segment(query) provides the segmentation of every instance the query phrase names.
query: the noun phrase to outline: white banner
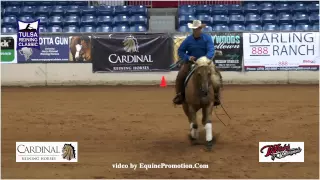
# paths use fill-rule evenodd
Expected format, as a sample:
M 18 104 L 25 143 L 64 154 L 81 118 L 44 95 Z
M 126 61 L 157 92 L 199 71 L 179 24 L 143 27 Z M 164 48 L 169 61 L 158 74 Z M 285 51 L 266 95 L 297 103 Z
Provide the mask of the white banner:
M 305 150 L 304 146 L 304 142 L 259 142 L 259 162 L 304 162 L 304 154 Z
M 268 71 L 291 70 L 319 70 L 320 54 L 320 36 L 319 32 L 277 32 L 273 33 L 243 33 L 243 47 L 244 67 L 246 71 Z
M 16 142 L 16 162 L 78 162 L 78 143 L 76 142 Z

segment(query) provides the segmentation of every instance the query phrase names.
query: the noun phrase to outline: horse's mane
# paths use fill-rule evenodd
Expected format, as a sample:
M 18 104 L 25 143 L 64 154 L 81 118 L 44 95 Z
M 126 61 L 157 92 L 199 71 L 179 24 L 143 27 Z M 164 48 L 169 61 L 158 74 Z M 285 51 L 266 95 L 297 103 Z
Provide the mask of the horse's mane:
M 212 61 L 205 56 L 200 57 L 198 60 L 197 58 L 196 65 L 197 67 L 204 66 L 209 66 L 209 62 Z
M 91 38 L 88 36 L 82 36 L 81 39 L 82 40 L 86 42 L 86 43 L 90 43 Z
M 75 151 L 74 147 L 70 144 L 65 144 L 63 148 L 63 158 L 69 160 L 73 159 L 74 157 L 75 159 Z

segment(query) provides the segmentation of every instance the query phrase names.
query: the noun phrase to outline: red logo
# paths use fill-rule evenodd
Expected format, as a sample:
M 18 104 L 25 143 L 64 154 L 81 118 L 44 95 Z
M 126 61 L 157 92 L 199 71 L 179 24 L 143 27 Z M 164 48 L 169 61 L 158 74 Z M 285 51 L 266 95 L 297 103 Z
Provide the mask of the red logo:
M 277 158 L 280 159 L 285 157 L 289 155 L 293 155 L 301 152 L 303 150 L 300 147 L 291 149 L 290 146 L 290 144 L 284 144 L 283 146 L 280 144 L 276 144 L 272 145 L 268 145 L 264 146 L 260 149 L 260 153 L 264 153 L 264 149 L 267 149 L 265 156 L 266 157 L 270 156 L 273 161 Z
M 303 63 L 315 63 L 315 61 L 311 60 L 303 60 Z

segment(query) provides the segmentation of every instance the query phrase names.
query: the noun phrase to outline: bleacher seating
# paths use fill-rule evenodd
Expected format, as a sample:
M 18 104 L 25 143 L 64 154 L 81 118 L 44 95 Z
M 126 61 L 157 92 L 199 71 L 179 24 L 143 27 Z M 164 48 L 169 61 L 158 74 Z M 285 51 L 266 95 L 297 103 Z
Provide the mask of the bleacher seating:
M 96 28 L 96 32 L 112 32 L 112 30 L 111 26 L 104 24 L 101 25 Z
M 51 25 L 53 26 L 49 26 L 47 29 L 48 32 L 53 33 L 58 32 L 62 32 L 62 27 L 58 25 Z
M 185 25 L 195 19 L 199 19 L 209 26 L 204 31 L 211 29 L 214 31 L 279 31 L 319 31 L 319 22 L 320 18 L 319 11 L 319 2 L 313 1 L 290 2 L 282 1 L 272 1 L 270 2 L 266 1 L 256 2 L 250 1 L 239 4 L 235 4 L 203 5 L 183 5 L 178 8 L 178 14 L 177 31 L 184 32 L 191 32 Z
M 2 33 L 11 33 L 16 31 L 16 19 L 28 21 L 40 18 L 41 32 L 136 32 L 146 32 L 149 28 L 148 7 L 140 4 L 142 3 L 124 3 L 132 5 L 126 6 L 122 6 L 119 4 L 114 4 L 114 6 L 104 5 L 91 6 L 89 2 L 83 1 L 1 1 L 2 29 Z M 186 24 L 197 18 L 208 26 L 203 30 L 207 32 L 214 31 L 278 31 L 287 31 L 291 30 L 300 31 L 319 31 L 319 2 L 313 1 L 298 1 L 294 2 L 290 1 L 251 1 L 239 3 L 215 3 L 203 1 L 198 3 L 191 1 L 189 5 L 187 1 L 183 3 L 178 2 L 177 21 L 177 31 L 184 32 L 192 32 L 187 28 Z
M 63 31 L 63 32 L 72 33 L 76 33 L 80 32 L 80 30 L 77 25 L 66 25 L 68 26 L 64 26 Z
M 27 22 L 33 20 L 40 19 L 40 32 L 116 32 L 131 32 L 133 31 L 144 32 L 148 31 L 148 9 L 144 6 L 140 5 L 132 6 L 89 6 L 88 2 L 84 1 L 1 1 L 2 29 L 2 33 L 11 33 L 16 31 L 17 19 Z
M 96 28 L 95 30 L 94 26 L 90 25 L 84 25 L 86 26 L 82 26 L 80 29 L 80 32 L 88 33 L 91 32 L 96 32 Z
M 47 32 L 47 30 L 46 26 L 40 25 L 39 28 L 40 33 L 42 33 L 43 31 L 43 33 Z
M 265 24 L 263 27 L 263 31 L 279 31 L 279 26 L 275 24 L 269 23 Z

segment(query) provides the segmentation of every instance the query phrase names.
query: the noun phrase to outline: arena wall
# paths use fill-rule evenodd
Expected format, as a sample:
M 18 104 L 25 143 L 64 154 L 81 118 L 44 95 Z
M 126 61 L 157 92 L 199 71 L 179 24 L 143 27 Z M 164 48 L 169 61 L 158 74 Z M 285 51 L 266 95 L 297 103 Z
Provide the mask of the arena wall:
M 1 64 L 1 72 L 2 86 L 64 86 L 87 85 L 158 85 L 162 76 L 165 76 L 168 84 L 173 84 L 177 73 L 176 71 L 170 72 L 157 72 L 135 73 L 92 73 L 92 64 L 68 64 L 64 63 L 44 64 L 33 63 L 31 64 Z M 319 84 L 319 71 L 261 71 L 259 72 L 222 72 L 225 84 Z

